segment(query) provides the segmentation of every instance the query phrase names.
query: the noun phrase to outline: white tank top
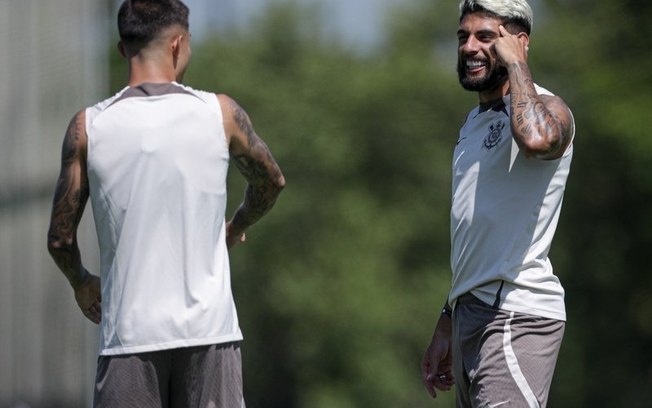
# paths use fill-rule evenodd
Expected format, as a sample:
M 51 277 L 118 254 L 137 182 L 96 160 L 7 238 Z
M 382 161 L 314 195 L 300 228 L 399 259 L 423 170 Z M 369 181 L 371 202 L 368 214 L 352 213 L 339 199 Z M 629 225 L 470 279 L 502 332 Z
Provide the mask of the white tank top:
M 100 355 L 109 355 L 144 352 L 242 340 L 231 288 L 229 260 L 225 239 L 226 180 L 229 156 L 220 106 L 216 95 L 173 83 L 149 84 L 124 89 L 114 96 L 86 110 L 86 129 L 88 137 L 87 160 L 91 200 L 100 249 L 102 297 L 102 318 L 100 328 Z
M 470 113 L 460 132 L 459 140 L 454 152 L 452 190 L 451 229 L 451 245 L 452 287 L 448 301 L 453 305 L 458 297 L 469 292 L 488 304 L 506 310 L 525 313 L 565 321 L 564 290 L 554 273 L 548 255 L 559 217 L 566 182 L 572 158 L 572 143 L 560 159 L 547 161 L 526 158 L 512 137 L 509 114 L 510 98 L 505 96 L 505 109 L 481 111 L 478 107 Z M 537 87 L 538 94 L 551 94 L 543 88 Z

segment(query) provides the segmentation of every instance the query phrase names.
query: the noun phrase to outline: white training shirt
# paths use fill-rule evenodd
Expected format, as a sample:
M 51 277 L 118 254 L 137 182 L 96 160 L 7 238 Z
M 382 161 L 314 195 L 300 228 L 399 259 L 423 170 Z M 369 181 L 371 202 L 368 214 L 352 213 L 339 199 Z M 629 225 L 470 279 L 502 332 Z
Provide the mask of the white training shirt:
M 560 213 L 566 181 L 569 173 L 573 150 L 572 143 L 562 157 L 556 160 L 527 159 L 512 137 L 510 122 L 510 95 L 503 98 L 506 108 L 481 112 L 479 106 L 471 112 L 462 128 L 454 153 L 452 186 L 451 229 L 451 245 L 452 287 L 449 297 L 450 304 L 454 305 L 458 297 L 470 292 L 484 302 L 504 310 L 519 312 L 565 321 L 564 291 L 552 268 L 548 255 Z M 552 95 L 547 90 L 537 87 L 537 93 Z
M 217 95 L 191 89 L 173 82 L 127 87 L 114 96 L 86 110 L 87 156 L 90 195 L 100 248 L 102 299 L 102 318 L 100 328 L 100 355 L 115 355 L 238 341 L 242 339 L 231 289 L 229 260 L 225 238 L 226 181 L 229 152 Z

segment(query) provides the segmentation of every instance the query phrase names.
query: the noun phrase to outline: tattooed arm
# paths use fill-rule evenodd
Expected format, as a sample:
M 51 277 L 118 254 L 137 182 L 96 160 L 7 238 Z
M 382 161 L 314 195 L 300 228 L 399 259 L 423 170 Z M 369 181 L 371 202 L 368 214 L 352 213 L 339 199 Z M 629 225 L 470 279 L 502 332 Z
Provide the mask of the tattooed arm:
M 509 64 L 508 69 L 511 93 L 511 124 L 514 137 L 520 148 L 525 152 L 528 157 L 534 157 L 540 159 L 555 159 L 561 157 L 565 151 L 572 138 L 572 121 L 569 109 L 562 99 L 556 96 L 538 95 L 535 89 L 528 66 L 523 62 Z
M 496 41 L 496 48 L 497 54 L 507 68 L 511 98 L 511 126 L 514 139 L 527 157 L 550 160 L 561 157 L 571 141 L 573 134 L 573 122 L 569 108 L 562 99 L 556 96 L 538 95 L 527 63 L 527 37 L 523 40 L 523 35 L 511 35 L 501 25 L 500 30 L 501 37 Z
M 257 135 L 247 114 L 238 104 L 226 95 L 218 95 L 223 114 L 224 125 L 229 145 L 230 153 L 236 166 L 248 183 L 243 201 L 227 225 L 227 243 L 230 248 L 239 241 L 244 241 L 244 233 L 247 228 L 255 223 L 273 207 L 277 197 L 285 185 L 285 180 L 280 169 L 267 146 Z
M 81 110 L 71 121 L 63 142 L 61 160 L 61 169 L 54 195 L 50 225 L 48 233 L 48 249 L 56 264 L 67 278 L 74 291 L 76 302 L 86 317 L 95 323 L 100 323 L 100 289 L 99 278 L 89 273 L 82 264 L 81 257 L 77 241 L 77 229 L 89 196 L 89 190 L 86 169 L 86 148 L 87 138 L 85 130 L 85 112 Z

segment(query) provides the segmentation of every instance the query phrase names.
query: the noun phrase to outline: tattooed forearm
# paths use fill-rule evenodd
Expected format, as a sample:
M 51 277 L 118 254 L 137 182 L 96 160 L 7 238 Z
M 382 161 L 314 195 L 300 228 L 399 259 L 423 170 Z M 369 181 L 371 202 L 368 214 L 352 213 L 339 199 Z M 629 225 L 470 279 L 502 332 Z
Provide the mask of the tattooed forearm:
M 281 176 L 280 169 L 274 160 L 269 150 L 265 144 L 261 139 L 254 135 L 255 139 L 248 150 L 247 154 L 240 154 L 235 156 L 235 165 L 251 185 L 259 186 L 273 179 Z
M 277 166 L 272 166 L 274 174 L 270 174 L 269 166 L 269 162 L 259 161 L 247 156 L 237 156 L 234 163 L 249 182 L 245 192 L 245 196 L 243 202 L 236 212 L 233 218 L 233 224 L 239 228 L 244 229 L 255 223 L 267 213 L 274 205 L 278 196 L 284 185 L 283 178 Z M 270 155 L 266 155 L 268 159 L 273 160 Z
M 86 204 L 88 197 L 88 188 L 84 187 L 76 187 L 73 185 L 74 181 L 74 176 L 67 174 L 62 174 L 57 184 L 54 197 L 51 223 L 49 236 L 54 237 L 72 237 L 78 224 L 81 220 L 82 212 L 80 211 Z M 69 169 L 65 172 L 69 173 Z
M 271 208 L 275 202 L 275 200 L 265 200 L 264 195 L 260 192 L 255 190 L 252 186 L 248 186 L 245 193 L 245 199 L 233 216 L 232 223 L 238 229 L 243 230 L 254 224 L 264 216 Z
M 74 288 L 81 283 L 86 273 L 82 266 L 76 236 L 76 230 L 82 216 L 89 194 L 85 163 L 85 142 L 84 119 L 83 113 L 79 113 L 71 122 L 65 137 L 62 149 L 61 171 L 57 183 L 54 195 L 51 219 L 48 234 L 48 249 L 57 265 L 66 276 Z
M 230 101 L 234 119 L 240 134 L 245 136 L 244 141 L 240 145 L 234 156 L 235 165 L 247 180 L 248 184 L 243 202 L 234 215 L 232 222 L 236 227 L 243 230 L 256 222 L 272 208 L 278 195 L 284 186 L 284 179 L 280 169 L 267 146 L 257 135 L 246 112 L 236 102 Z
M 544 98 L 537 93 L 527 64 L 522 62 L 509 65 L 509 75 L 512 113 L 511 117 L 513 134 L 518 144 L 530 154 L 536 156 L 544 156 L 556 153 L 562 144 L 563 130 L 563 125 L 558 117 L 546 106 Z

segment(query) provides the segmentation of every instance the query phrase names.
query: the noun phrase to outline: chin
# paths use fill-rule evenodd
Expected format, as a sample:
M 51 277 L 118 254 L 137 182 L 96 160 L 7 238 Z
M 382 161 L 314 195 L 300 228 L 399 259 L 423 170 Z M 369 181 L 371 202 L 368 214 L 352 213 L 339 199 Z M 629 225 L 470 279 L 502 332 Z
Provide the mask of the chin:
M 488 66 L 487 69 L 483 75 L 470 76 L 466 71 L 463 63 L 459 62 L 457 66 L 457 70 L 459 81 L 463 89 L 470 91 L 477 92 L 491 91 L 502 85 L 507 77 L 507 71 L 504 67 L 498 66 Z
M 491 75 L 486 75 L 482 77 L 478 78 L 470 78 L 465 75 L 459 75 L 459 81 L 463 89 L 470 91 L 477 92 L 492 91 L 496 89 L 501 86 L 504 82 L 506 78 L 499 70 L 491 73 Z
M 468 90 L 466 91 L 480 92 L 488 90 L 492 88 L 491 84 L 489 84 L 489 81 L 485 78 L 474 80 L 470 79 L 466 77 L 464 78 L 460 78 L 460 83 L 463 89 Z

